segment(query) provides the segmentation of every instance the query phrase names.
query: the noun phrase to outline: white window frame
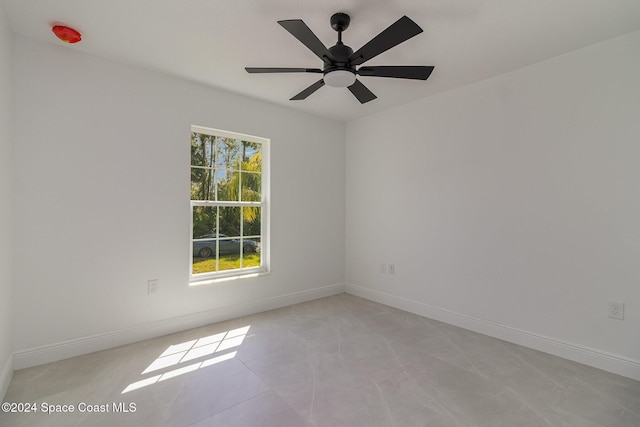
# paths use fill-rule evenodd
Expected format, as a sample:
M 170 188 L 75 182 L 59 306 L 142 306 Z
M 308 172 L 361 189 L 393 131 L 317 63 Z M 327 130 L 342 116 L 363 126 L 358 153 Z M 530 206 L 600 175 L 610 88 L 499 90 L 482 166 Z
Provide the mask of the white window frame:
M 269 209 L 270 189 L 270 139 L 207 127 L 192 125 L 190 132 L 257 143 L 261 144 L 262 161 L 261 170 L 262 179 L 261 190 L 261 201 L 255 201 L 210 201 L 190 200 L 189 261 L 189 286 L 195 286 L 251 277 L 269 273 L 270 269 Z M 236 269 L 194 274 L 193 269 L 193 208 L 196 206 L 223 207 L 242 207 L 253 206 L 260 207 L 261 217 L 260 253 L 261 265 L 256 267 L 245 267 Z M 192 165 L 190 156 L 190 171 Z

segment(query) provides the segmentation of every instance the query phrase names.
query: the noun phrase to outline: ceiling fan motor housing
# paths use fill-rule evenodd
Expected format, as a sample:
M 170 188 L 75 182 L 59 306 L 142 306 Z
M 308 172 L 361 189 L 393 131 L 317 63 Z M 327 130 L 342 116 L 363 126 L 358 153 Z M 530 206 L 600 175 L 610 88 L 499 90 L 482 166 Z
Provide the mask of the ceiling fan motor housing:
M 340 42 L 334 46 L 329 48 L 328 50 L 331 56 L 332 62 L 325 62 L 324 70 L 333 68 L 340 69 L 347 69 L 355 71 L 355 67 L 349 65 L 348 58 L 353 54 L 353 50 L 349 46 L 345 45 Z

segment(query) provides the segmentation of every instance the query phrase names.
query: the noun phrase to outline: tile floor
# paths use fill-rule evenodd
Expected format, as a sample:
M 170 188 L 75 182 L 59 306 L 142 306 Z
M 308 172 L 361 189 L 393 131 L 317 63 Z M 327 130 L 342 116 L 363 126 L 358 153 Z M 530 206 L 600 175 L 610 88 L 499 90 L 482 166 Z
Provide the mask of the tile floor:
M 39 412 L 18 414 L 0 413 L 0 426 L 250 426 L 350 426 L 511 426 L 640 427 L 640 382 L 628 379 L 348 295 L 334 296 L 32 368 L 16 372 L 4 401 L 34 404 Z M 55 405 L 74 405 L 75 412 L 46 414 L 42 410 L 63 410 Z

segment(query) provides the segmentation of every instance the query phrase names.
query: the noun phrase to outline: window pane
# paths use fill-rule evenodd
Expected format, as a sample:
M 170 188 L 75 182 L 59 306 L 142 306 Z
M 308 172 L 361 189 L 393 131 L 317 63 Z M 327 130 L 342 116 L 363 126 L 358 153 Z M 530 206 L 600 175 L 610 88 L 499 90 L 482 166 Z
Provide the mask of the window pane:
M 250 236 L 252 237 L 261 235 L 261 207 L 243 207 L 243 236 Z
M 261 257 L 262 253 L 261 244 L 261 207 L 243 207 L 243 262 L 242 264 L 243 268 L 256 267 L 261 266 Z
M 228 187 L 229 183 L 228 176 L 228 172 L 223 169 L 214 169 L 214 174 L 215 190 L 214 194 L 215 198 L 211 200 L 225 201 L 229 201 L 228 194 Z
M 197 274 L 217 271 L 217 236 L 215 233 L 217 218 L 217 212 L 219 208 L 213 207 L 193 206 L 193 250 L 192 273 Z
M 258 252 L 249 253 L 245 252 L 243 256 L 243 268 L 258 267 L 262 266 L 261 259 L 261 252 L 257 251 Z M 259 242 L 256 242 L 257 245 L 259 245 Z
M 239 201 L 239 173 L 223 169 L 216 169 L 216 177 L 218 186 L 217 195 L 219 201 Z
M 240 268 L 240 207 L 219 207 L 219 224 L 220 228 L 219 249 L 220 258 L 219 263 L 219 270 L 227 270 Z
M 194 239 L 203 238 L 216 232 L 216 218 L 218 207 L 194 206 L 193 209 L 193 234 Z
M 249 239 L 243 239 L 243 257 L 242 268 L 259 267 L 261 264 L 261 258 L 260 243 L 259 239 L 255 238 Z
M 208 135 L 196 133 L 191 133 L 191 166 L 212 166 L 214 153 L 212 149 L 212 144 L 215 137 Z
M 228 185 L 228 192 L 227 196 L 229 201 L 241 201 L 240 176 L 240 171 L 230 171 Z
M 252 172 L 240 172 L 241 194 L 241 201 L 261 201 L 261 174 Z
M 214 256 L 213 258 L 194 258 L 192 265 L 192 274 L 212 273 L 218 271 L 216 268 L 217 266 L 217 260 Z
M 261 149 L 261 144 L 246 141 L 242 141 L 243 147 L 242 159 L 245 166 L 247 162 L 252 163 L 250 162 L 258 160 L 260 164 L 262 156 Z M 254 169 L 246 169 L 243 165 L 242 170 L 252 170 Z
M 242 146 L 240 141 L 229 138 L 216 137 L 216 159 L 215 163 L 216 167 L 223 169 L 238 169 Z
M 213 200 L 214 192 L 214 186 L 212 180 L 212 170 L 208 168 L 198 167 L 191 167 L 191 200 Z
M 238 239 L 230 241 L 226 241 L 222 240 L 220 241 L 221 245 L 220 244 L 221 249 L 219 263 L 219 270 L 221 271 L 225 270 L 240 269 L 240 244 Z
M 220 207 L 220 228 L 221 232 L 220 247 L 220 270 L 240 269 L 240 208 L 236 207 Z M 225 235 L 228 237 L 221 237 Z
M 236 238 L 240 236 L 240 207 L 219 207 L 219 227 L 221 238 L 225 235 L 231 238 Z

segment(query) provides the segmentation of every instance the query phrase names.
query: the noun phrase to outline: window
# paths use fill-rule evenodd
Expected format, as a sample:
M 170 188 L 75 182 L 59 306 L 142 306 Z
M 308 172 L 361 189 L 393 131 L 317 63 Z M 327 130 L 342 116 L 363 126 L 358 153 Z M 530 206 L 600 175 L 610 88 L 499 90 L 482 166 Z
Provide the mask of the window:
M 214 279 L 242 276 L 267 271 L 268 261 L 267 221 L 268 215 L 268 172 L 269 139 L 261 138 L 213 129 L 191 126 L 191 176 L 190 203 L 192 223 L 191 230 L 191 261 L 190 278 L 192 283 Z

